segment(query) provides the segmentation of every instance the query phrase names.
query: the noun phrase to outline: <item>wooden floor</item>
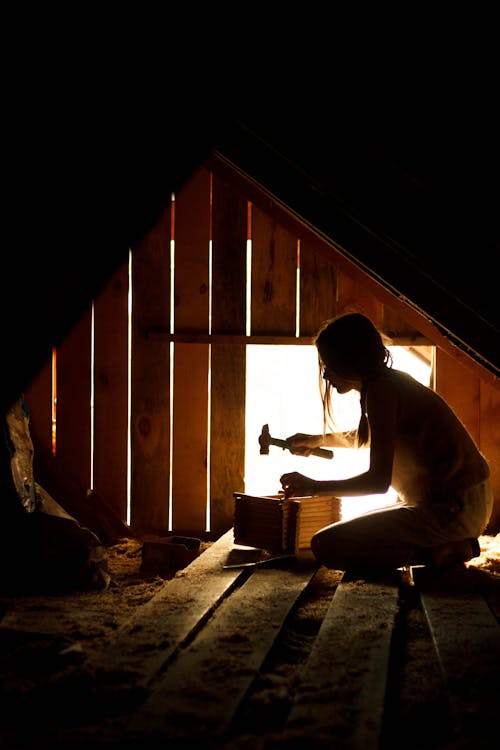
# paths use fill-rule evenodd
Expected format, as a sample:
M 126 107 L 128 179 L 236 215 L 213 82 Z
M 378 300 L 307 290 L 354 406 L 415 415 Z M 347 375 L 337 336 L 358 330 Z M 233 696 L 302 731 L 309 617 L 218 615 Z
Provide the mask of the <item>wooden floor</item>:
M 498 621 L 481 595 L 476 591 L 465 566 L 439 576 L 428 576 L 424 569 L 413 569 L 409 577 L 398 571 L 392 580 L 361 580 L 340 574 L 318 631 L 312 639 L 309 654 L 300 669 L 279 731 L 270 738 L 255 733 L 247 746 L 304 748 L 337 747 L 365 750 L 384 747 L 418 747 L 409 737 L 400 744 L 388 724 L 388 687 L 393 669 L 402 599 L 418 598 L 427 622 L 446 690 L 446 727 L 440 729 L 443 747 L 487 748 L 497 746 L 497 727 L 500 638 Z M 243 738 L 238 736 L 237 719 L 296 606 L 310 588 L 319 569 L 313 561 L 284 560 L 274 565 L 226 567 L 234 548 L 232 529 L 165 585 L 155 597 L 138 609 L 131 620 L 116 633 L 104 652 L 94 657 L 96 671 L 106 663 L 133 676 L 134 688 L 143 690 L 144 699 L 135 704 L 126 724 L 127 747 L 142 746 L 146 737 L 151 746 L 246 747 Z M 421 747 L 440 747 L 439 741 L 429 741 Z M 415 692 L 426 687 L 414 684 Z

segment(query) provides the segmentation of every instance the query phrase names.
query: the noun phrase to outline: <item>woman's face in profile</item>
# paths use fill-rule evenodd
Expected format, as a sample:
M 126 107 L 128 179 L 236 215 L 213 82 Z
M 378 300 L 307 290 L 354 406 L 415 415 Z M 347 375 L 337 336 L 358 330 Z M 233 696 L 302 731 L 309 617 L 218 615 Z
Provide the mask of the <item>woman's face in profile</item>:
M 344 394 L 352 390 L 356 390 L 361 391 L 362 385 L 362 380 L 355 378 L 350 378 L 344 377 L 335 372 L 332 368 L 328 366 L 323 367 L 322 375 L 323 379 L 329 383 L 332 387 L 336 389 L 339 394 Z

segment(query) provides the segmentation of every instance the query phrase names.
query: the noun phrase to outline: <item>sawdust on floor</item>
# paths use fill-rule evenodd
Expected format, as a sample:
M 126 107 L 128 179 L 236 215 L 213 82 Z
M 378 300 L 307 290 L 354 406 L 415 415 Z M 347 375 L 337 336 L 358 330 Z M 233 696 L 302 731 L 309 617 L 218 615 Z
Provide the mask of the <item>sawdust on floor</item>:
M 9 624 L 16 630 L 61 637 L 61 646 L 68 640 L 67 646 L 87 654 L 94 650 L 99 649 L 106 637 L 128 620 L 137 608 L 152 598 L 165 584 L 166 579 L 158 575 L 145 575 L 141 570 L 141 560 L 142 542 L 135 539 L 125 538 L 107 549 L 111 583 L 106 590 L 90 591 L 76 591 L 47 595 L 18 595 L 0 596 L 0 614 L 4 614 L 0 624 L 3 629 L 9 629 Z M 467 563 L 467 567 L 474 572 L 476 581 L 483 593 L 492 600 L 490 606 L 495 607 L 497 586 L 493 585 L 500 576 L 500 535 L 480 537 L 481 555 Z M 201 542 L 200 554 L 209 546 L 211 542 Z
M 52 688 L 54 700 L 63 694 L 66 677 L 74 681 L 74 669 L 102 647 L 109 636 L 131 617 L 138 607 L 151 599 L 167 582 L 160 575 L 145 575 L 141 570 L 142 541 L 125 538 L 108 548 L 108 560 L 111 583 L 106 590 L 75 592 L 42 596 L 20 595 L 0 596 L 0 620 L 1 697 L 7 711 L 25 711 L 27 717 L 40 701 L 40 696 Z M 269 664 L 255 688 L 248 715 L 241 717 L 240 735 L 245 738 L 245 720 L 255 733 L 256 716 L 265 731 L 272 731 L 289 704 L 289 695 L 297 663 L 309 651 L 311 639 L 315 637 L 331 595 L 331 591 L 340 579 L 338 572 L 320 568 L 316 582 L 316 591 L 295 611 L 293 628 L 289 628 L 275 657 L 275 664 Z M 423 613 L 416 609 L 409 612 L 407 627 L 412 630 L 410 649 L 406 656 L 406 669 L 409 673 L 402 687 L 405 707 L 402 716 L 427 723 L 433 720 L 432 712 L 439 711 L 439 701 L 433 701 L 434 685 L 438 696 L 438 687 L 441 676 L 430 671 L 430 643 Z M 500 619 L 500 535 L 480 537 L 481 555 L 468 563 L 477 585 L 496 617 Z M 122 702 L 121 708 L 138 700 L 132 687 L 122 675 L 117 675 L 114 700 Z M 426 681 L 425 706 L 421 703 L 423 694 L 411 687 L 421 684 L 423 675 Z M 82 684 L 82 693 L 88 700 L 89 684 Z M 106 717 L 98 717 L 97 725 L 103 729 Z M 88 726 L 87 740 L 96 730 L 96 726 Z M 211 543 L 202 541 L 200 553 Z

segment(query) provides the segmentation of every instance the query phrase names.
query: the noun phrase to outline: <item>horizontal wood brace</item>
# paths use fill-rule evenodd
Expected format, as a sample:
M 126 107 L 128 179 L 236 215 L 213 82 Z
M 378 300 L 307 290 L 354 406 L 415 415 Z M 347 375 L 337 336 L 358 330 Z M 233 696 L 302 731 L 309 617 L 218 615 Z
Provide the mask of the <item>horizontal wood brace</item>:
M 313 345 L 314 341 L 312 336 L 261 335 L 225 334 L 211 334 L 191 332 L 187 333 L 173 333 L 160 329 L 147 329 L 145 333 L 147 340 L 151 341 L 162 342 L 205 344 L 271 345 Z M 431 341 L 423 335 L 389 337 L 385 335 L 385 338 L 389 338 L 391 345 L 408 346 L 425 346 L 432 345 Z

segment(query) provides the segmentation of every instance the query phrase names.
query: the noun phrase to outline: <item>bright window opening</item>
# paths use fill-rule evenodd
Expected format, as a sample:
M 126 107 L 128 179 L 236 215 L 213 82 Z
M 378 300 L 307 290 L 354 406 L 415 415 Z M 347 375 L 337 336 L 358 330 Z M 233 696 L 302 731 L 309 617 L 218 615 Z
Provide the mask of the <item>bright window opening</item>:
M 278 479 L 283 473 L 297 471 L 316 479 L 341 479 L 365 471 L 368 466 L 368 449 L 334 449 L 334 459 L 293 456 L 289 451 L 270 445 L 268 456 L 260 454 L 259 438 L 264 424 L 268 424 L 271 437 L 283 439 L 297 432 L 322 433 L 323 418 L 318 379 L 318 364 L 316 347 L 300 345 L 294 346 L 248 345 L 247 350 L 246 432 L 245 492 L 254 495 L 276 494 L 282 489 Z M 408 372 L 425 385 L 430 385 L 431 365 L 404 347 L 389 347 L 392 354 L 395 368 Z M 341 516 L 345 519 L 395 501 L 396 493 L 390 488 L 386 494 L 345 498 Z M 359 394 L 353 391 L 337 398 L 336 414 L 340 429 L 350 429 L 357 426 L 359 419 Z

